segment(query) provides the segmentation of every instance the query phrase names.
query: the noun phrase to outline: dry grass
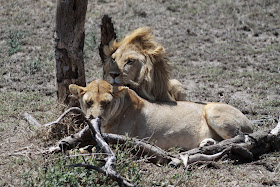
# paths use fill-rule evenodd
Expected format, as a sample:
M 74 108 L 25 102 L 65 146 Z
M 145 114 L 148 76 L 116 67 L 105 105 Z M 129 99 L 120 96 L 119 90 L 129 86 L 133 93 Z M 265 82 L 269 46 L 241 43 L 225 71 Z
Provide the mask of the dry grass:
M 280 99 L 280 58 L 279 54 L 280 44 L 279 34 L 280 30 L 280 2 L 276 0 L 250 0 L 246 1 L 226 0 L 199 1 L 193 0 L 185 1 L 179 0 L 169 1 L 163 0 L 141 1 L 124 0 L 98 0 L 89 1 L 86 26 L 85 62 L 87 83 L 101 76 L 101 70 L 97 47 L 100 40 L 100 34 L 99 25 L 103 14 L 109 14 L 113 19 L 119 37 L 122 37 L 134 29 L 141 26 L 149 26 L 153 29 L 157 39 L 168 51 L 173 68 L 173 77 L 179 79 L 184 85 L 190 101 L 222 101 L 235 106 L 240 109 L 253 121 L 261 120 L 261 123 L 255 123 L 253 128 L 261 130 L 271 128 L 276 124 L 279 115 Z M 22 116 L 24 112 L 30 113 L 43 124 L 54 120 L 62 112 L 63 107 L 56 105 L 55 72 L 55 64 L 53 42 L 53 34 L 56 4 L 56 0 L 43 0 L 39 1 L 31 0 L 18 1 L 0 0 L 0 97 L 1 101 L 0 108 L 0 186 L 10 185 L 17 186 L 29 185 L 25 182 L 35 185 L 48 185 L 43 180 L 49 180 L 59 176 L 64 176 L 74 171 L 61 169 L 58 173 L 47 173 L 51 176 L 44 175 L 44 168 L 53 166 L 60 167 L 66 162 L 72 162 L 58 156 L 44 157 L 37 153 L 51 145 L 52 141 L 48 141 L 40 136 L 41 129 L 37 129 L 26 122 Z M 279 151 L 262 156 L 259 160 L 265 164 L 255 162 L 239 164 L 232 161 L 198 165 L 193 165 L 189 171 L 179 168 L 160 167 L 142 162 L 138 163 L 128 159 L 133 165 L 129 165 L 132 169 L 123 172 L 144 186 L 165 186 L 169 185 L 180 186 L 247 186 L 280 185 L 279 172 Z M 130 158 L 129 154 L 123 157 L 120 161 Z M 99 176 L 100 180 L 106 180 Z

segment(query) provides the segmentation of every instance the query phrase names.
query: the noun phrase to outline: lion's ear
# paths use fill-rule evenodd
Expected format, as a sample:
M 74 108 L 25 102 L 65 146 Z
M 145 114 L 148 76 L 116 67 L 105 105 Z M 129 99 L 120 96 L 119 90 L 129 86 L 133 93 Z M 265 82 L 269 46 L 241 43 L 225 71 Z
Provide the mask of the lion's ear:
M 117 43 L 115 39 L 112 39 L 109 43 L 108 45 L 104 45 L 103 48 L 103 53 L 107 58 L 111 56 L 112 54 L 113 53 L 114 53 L 117 48 Z
M 165 51 L 163 47 L 161 46 L 157 46 L 157 47 L 153 49 L 149 49 L 144 52 L 147 54 L 149 55 L 147 56 L 156 57 L 160 56 L 165 53 Z
M 85 88 L 74 84 L 70 84 L 69 87 L 70 94 L 71 92 L 75 97 L 80 98 L 85 92 Z

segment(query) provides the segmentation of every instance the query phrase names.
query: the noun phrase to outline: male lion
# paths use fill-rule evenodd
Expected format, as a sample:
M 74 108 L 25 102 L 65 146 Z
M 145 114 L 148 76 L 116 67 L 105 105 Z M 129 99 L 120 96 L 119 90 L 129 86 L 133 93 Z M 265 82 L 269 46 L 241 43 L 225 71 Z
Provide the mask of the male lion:
M 150 28 L 138 28 L 119 42 L 115 41 L 111 41 L 108 45 L 103 46 L 103 55 L 105 55 L 104 74 L 103 78 L 113 85 L 124 85 L 134 90 L 140 96 L 151 101 L 166 101 L 185 100 L 186 98 L 185 92 L 181 83 L 174 79 L 170 80 L 170 69 L 167 56 L 163 47 L 154 41 Z
M 150 137 L 149 140 L 155 142 L 160 148 L 167 149 L 177 146 L 188 150 L 199 146 L 202 141 L 207 139 L 220 141 L 219 140 L 231 138 L 242 132 L 251 133 L 252 129 L 248 119 L 237 109 L 229 105 L 221 103 L 209 103 L 201 104 L 184 101 L 172 102 L 150 102 L 140 97 L 132 90 L 127 87 L 121 86 L 115 87 L 103 80 L 95 80 L 86 87 L 82 87 L 77 85 L 72 84 L 69 86 L 70 92 L 79 99 L 82 109 L 88 117 L 101 117 L 101 128 L 102 132 L 119 134 L 123 135 L 127 134 L 132 137 L 145 138 Z

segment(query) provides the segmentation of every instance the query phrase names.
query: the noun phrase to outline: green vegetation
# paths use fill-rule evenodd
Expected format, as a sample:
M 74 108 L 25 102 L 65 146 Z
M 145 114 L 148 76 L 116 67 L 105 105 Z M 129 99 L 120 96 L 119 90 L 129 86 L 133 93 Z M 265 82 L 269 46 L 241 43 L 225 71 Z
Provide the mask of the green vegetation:
M 71 165 L 79 163 L 84 163 L 93 165 L 99 167 L 103 167 L 104 162 L 97 161 L 98 159 L 94 155 L 88 156 L 67 156 L 59 154 L 45 160 L 44 166 L 38 166 L 24 173 L 25 183 L 28 186 L 100 186 L 117 185 L 117 183 L 106 176 L 106 175 L 93 170 L 88 170 L 84 168 L 80 167 L 71 167 Z M 115 167 L 117 172 L 118 172 L 132 182 L 138 184 L 141 182 L 139 164 L 140 166 L 140 162 L 135 161 L 136 159 L 132 157 L 128 149 L 124 150 L 122 146 L 115 146 L 115 149 L 117 160 Z M 100 160 L 105 157 L 103 155 L 97 154 Z M 76 154 L 79 154 L 79 151 L 76 151 Z
M 267 106 L 276 107 L 280 107 L 280 100 L 275 100 L 277 99 L 273 100 L 270 100 L 268 101 L 263 105 Z
M 96 53 L 97 56 L 98 53 L 97 52 L 98 46 L 96 37 L 96 33 L 93 31 L 88 31 L 88 33 L 87 31 L 85 35 L 84 46 L 84 55 L 85 61 L 91 60 L 89 59 L 93 57 L 92 56 Z
M 33 60 L 23 64 L 22 71 L 27 74 L 31 74 L 32 75 L 41 71 L 44 67 L 44 65 L 41 60 L 37 57 Z
M 24 33 L 21 31 L 14 31 L 10 30 L 8 34 L 8 38 L 7 42 L 8 48 L 8 52 L 9 56 L 10 56 L 16 53 L 20 50 L 20 41 L 23 37 L 24 39 Z

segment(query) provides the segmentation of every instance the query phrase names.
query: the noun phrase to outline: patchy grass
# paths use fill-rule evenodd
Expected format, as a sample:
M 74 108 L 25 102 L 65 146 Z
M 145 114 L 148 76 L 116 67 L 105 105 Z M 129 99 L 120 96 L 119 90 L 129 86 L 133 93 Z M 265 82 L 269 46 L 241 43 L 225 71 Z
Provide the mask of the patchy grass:
M 270 100 L 263 105 L 265 106 L 278 107 L 280 107 L 280 100 Z
M 104 162 L 97 161 L 98 157 L 100 159 L 105 158 L 97 154 L 89 156 L 75 156 L 75 154 L 80 154 L 80 152 L 76 150 L 73 155 L 65 156 L 67 155 L 60 155 L 60 154 L 51 156 L 51 158 L 45 159 L 43 166 L 39 164 L 31 169 L 25 172 L 24 176 L 25 180 L 25 184 L 28 186 L 74 186 L 106 186 L 111 185 L 115 186 L 117 183 L 104 175 L 93 170 L 89 170 L 79 167 L 71 167 L 71 165 L 79 163 L 85 163 L 100 167 L 104 166 Z M 116 166 L 115 164 L 116 171 L 132 182 L 136 184 L 141 184 L 140 170 L 139 165 L 142 163 L 135 161 L 135 158 L 131 157 L 130 150 L 125 151 L 117 146 L 115 150 L 117 159 Z
M 20 50 L 20 45 L 21 39 L 25 38 L 24 37 L 24 33 L 21 31 L 12 31 L 10 30 L 8 34 L 7 44 L 8 46 L 8 52 L 9 56 L 10 56 L 16 53 Z
M 22 68 L 22 71 L 27 74 L 31 74 L 32 75 L 41 71 L 44 67 L 44 66 L 41 60 L 37 57 L 35 59 L 31 61 L 24 64 Z
M 279 52 L 280 4 L 279 0 L 250 0 L 246 1 L 224 0 L 201 1 L 191 0 L 187 1 L 177 0 L 171 1 L 162 0 L 140 1 L 135 7 L 135 2 L 131 0 L 121 0 L 117 2 L 103 0 L 99 1 L 89 1 L 86 26 L 85 47 L 85 65 L 87 83 L 103 76 L 97 49 L 100 41 L 100 33 L 99 26 L 103 14 L 109 14 L 112 18 L 119 38 L 123 38 L 127 33 L 140 26 L 150 26 L 154 32 L 156 40 L 164 46 L 169 55 L 173 67 L 172 78 L 176 78 L 183 83 L 190 101 L 219 101 L 228 103 L 238 108 L 246 114 L 250 120 L 260 122 L 254 124 L 254 129 L 261 130 L 272 128 L 277 122 L 279 116 L 280 98 L 280 59 Z M 64 107 L 56 104 L 55 73 L 55 65 L 53 41 L 53 33 L 55 18 L 56 0 L 44 1 L 18 1 L 0 0 L 0 19 L 1 23 L 0 36 L 0 110 L 0 166 L 0 186 L 22 186 L 89 185 L 93 184 L 107 186 L 114 183 L 102 175 L 95 172 L 89 172 L 81 168 L 69 168 L 64 165 L 83 161 L 82 157 L 69 158 L 59 155 L 43 156 L 38 153 L 50 146 L 54 142 L 43 135 L 46 129 L 41 128 L 37 129 L 26 122 L 22 116 L 24 112 L 31 113 L 40 123 L 46 123 L 55 119 L 62 111 Z M 115 148 L 118 157 L 117 170 L 135 183 L 145 186 L 246 186 L 280 185 L 279 152 L 272 153 L 259 157 L 260 161 L 272 166 L 273 170 L 268 170 L 266 165 L 258 165 L 253 162 L 245 164 L 237 164 L 231 161 L 220 161 L 208 164 L 194 165 L 188 170 L 155 165 L 135 160 L 128 152 L 120 151 Z M 91 157 L 86 157 L 87 161 L 93 164 L 99 164 Z
M 88 31 L 87 33 L 86 31 L 85 37 L 84 52 L 84 56 L 85 60 L 89 60 L 90 56 L 91 58 L 92 56 L 93 51 L 98 51 L 98 46 L 97 41 L 96 32 L 92 31 Z

